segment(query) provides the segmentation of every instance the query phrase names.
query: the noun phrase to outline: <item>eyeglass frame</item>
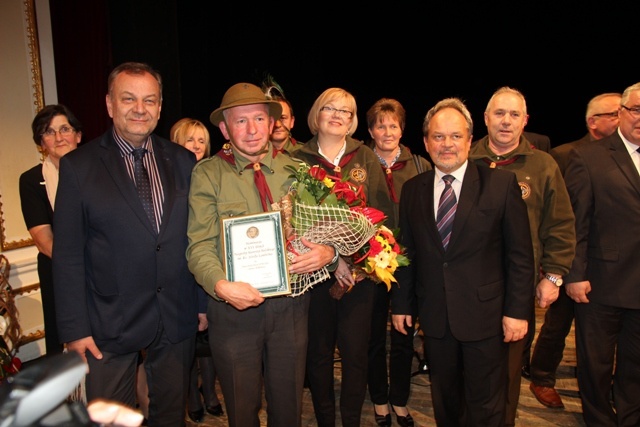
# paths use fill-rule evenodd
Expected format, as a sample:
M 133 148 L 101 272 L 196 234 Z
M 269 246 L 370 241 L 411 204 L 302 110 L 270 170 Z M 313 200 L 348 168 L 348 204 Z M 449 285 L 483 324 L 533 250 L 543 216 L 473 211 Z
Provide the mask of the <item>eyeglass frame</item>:
M 354 113 L 351 111 L 347 110 L 339 109 L 329 106 L 324 106 L 320 108 L 320 111 L 325 112 L 326 112 L 332 115 L 337 113 L 339 117 L 351 119 L 352 118 Z
M 601 117 L 614 118 L 618 118 L 619 116 L 619 111 L 617 110 L 615 111 L 603 113 L 597 113 L 592 115 L 592 117 Z
M 77 131 L 76 130 L 76 129 L 69 125 L 62 125 L 58 130 L 51 128 L 49 128 L 42 133 L 41 136 L 44 139 L 51 138 L 55 138 L 56 134 L 58 134 L 58 133 L 62 136 L 68 136 Z
M 640 118 L 640 107 L 633 107 L 631 108 L 621 104 L 621 107 L 627 110 L 632 116 L 636 118 Z

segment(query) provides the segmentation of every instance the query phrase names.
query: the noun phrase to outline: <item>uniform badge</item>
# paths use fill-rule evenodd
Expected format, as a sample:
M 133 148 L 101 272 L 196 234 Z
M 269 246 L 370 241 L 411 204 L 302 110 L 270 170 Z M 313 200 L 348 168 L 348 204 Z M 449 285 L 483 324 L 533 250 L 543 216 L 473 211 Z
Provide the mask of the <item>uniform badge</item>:
M 529 184 L 525 182 L 519 182 L 519 184 L 522 194 L 522 199 L 524 200 L 528 198 L 531 194 L 531 188 Z
M 367 177 L 367 171 L 358 164 L 355 164 L 355 167 L 350 170 L 350 175 L 351 179 L 355 182 L 362 183 L 366 181 Z

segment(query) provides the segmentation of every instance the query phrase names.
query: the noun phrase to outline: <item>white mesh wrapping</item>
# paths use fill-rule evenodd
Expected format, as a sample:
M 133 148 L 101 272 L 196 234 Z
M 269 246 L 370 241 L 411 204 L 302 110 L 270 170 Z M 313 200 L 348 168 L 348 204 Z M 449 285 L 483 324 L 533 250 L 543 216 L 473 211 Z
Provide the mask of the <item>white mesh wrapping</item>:
M 288 239 L 289 247 L 287 257 L 291 258 L 296 254 L 306 253 L 310 250 L 300 241 L 301 236 L 314 243 L 331 245 L 335 247 L 342 256 L 351 256 L 376 234 L 376 226 L 370 222 L 364 214 L 345 208 L 330 206 L 311 206 L 298 203 L 292 205 L 291 200 L 285 197 L 276 207 L 283 210 L 285 221 L 285 234 Z M 293 297 L 298 296 L 309 290 L 314 285 L 327 279 L 330 275 L 327 269 L 324 267 L 314 272 L 301 274 L 291 274 L 290 279 Z M 289 223 L 292 228 L 287 230 Z

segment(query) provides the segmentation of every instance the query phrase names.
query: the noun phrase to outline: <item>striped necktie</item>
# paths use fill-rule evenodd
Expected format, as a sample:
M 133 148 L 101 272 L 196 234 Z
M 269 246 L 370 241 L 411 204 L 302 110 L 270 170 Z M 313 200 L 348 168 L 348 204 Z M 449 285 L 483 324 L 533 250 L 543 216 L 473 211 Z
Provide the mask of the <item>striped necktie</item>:
M 437 227 L 442 240 L 443 246 L 446 252 L 450 240 L 453 222 L 457 207 L 457 201 L 455 193 L 451 184 L 455 178 L 451 175 L 446 175 L 442 178 L 445 183 L 445 188 L 442 193 L 440 199 L 437 212 Z

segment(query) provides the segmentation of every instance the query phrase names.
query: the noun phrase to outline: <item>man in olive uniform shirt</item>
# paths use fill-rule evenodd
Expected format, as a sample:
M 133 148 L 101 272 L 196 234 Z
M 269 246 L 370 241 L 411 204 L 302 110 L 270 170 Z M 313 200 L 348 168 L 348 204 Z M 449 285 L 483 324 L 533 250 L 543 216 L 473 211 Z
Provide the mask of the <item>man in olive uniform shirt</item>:
M 207 313 L 212 354 L 224 397 L 230 426 L 242 427 L 260 424 L 258 415 L 262 402 L 262 384 L 264 380 L 269 425 L 286 426 L 299 426 L 301 422 L 303 389 L 307 346 L 308 293 L 294 298 L 287 296 L 265 298 L 252 284 L 239 281 L 228 281 L 224 270 L 220 226 L 223 218 L 259 213 L 271 210 L 271 203 L 276 202 L 287 192 L 292 179 L 286 165 L 297 167 L 299 163 L 288 156 L 272 156 L 273 147 L 269 141 L 274 122 L 281 114 L 281 103 L 267 98 L 257 86 L 247 83 L 238 83 L 227 90 L 220 106 L 209 117 L 229 142 L 215 155 L 198 163 L 193 171 L 189 197 L 188 247 L 187 254 L 188 264 L 197 281 L 211 297 Z M 294 257 L 289 264 L 289 273 L 308 273 L 338 261 L 334 247 L 308 242 L 309 252 Z M 256 181 L 266 182 L 267 190 Z
M 567 190 L 561 173 L 554 159 L 549 154 L 533 148 L 522 133 L 528 119 L 525 97 L 518 91 L 507 86 L 497 90 L 490 99 L 484 114 L 488 135 L 475 143 L 470 151 L 469 159 L 482 166 L 509 170 L 515 173 L 522 190 L 522 196 L 527 206 L 534 249 L 534 270 L 541 270 L 539 281 L 532 286 L 540 307 L 546 308 L 558 298 L 562 278 L 569 270 L 575 254 L 575 219 Z M 519 398 L 523 352 L 528 339 L 524 339 L 510 344 L 509 359 L 509 383 L 506 425 L 514 425 Z M 535 314 L 532 310 L 532 317 L 529 321 L 529 344 L 535 331 Z

